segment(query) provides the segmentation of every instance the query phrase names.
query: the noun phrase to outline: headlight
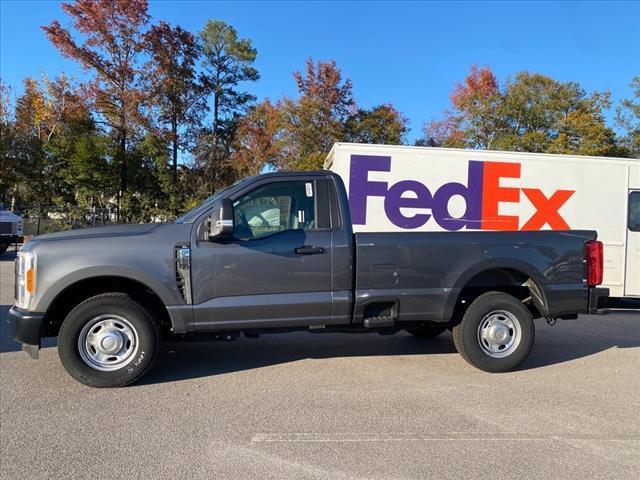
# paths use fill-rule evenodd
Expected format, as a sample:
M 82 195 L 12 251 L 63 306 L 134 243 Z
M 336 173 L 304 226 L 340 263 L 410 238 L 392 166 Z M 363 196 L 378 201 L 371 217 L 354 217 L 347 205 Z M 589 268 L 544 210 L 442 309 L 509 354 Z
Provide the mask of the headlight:
M 19 251 L 17 255 L 15 267 L 15 299 L 17 308 L 28 310 L 30 306 L 31 301 L 35 294 L 36 280 L 36 262 L 35 255 L 31 252 L 25 252 Z

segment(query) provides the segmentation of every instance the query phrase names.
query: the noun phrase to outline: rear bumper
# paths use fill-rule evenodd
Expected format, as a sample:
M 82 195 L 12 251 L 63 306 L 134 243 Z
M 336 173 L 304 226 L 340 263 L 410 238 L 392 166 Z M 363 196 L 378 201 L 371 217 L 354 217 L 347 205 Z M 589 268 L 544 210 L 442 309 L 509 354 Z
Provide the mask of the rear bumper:
M 588 314 L 608 314 L 610 310 L 608 309 L 609 289 L 607 288 L 589 288 L 589 293 Z
M 19 309 L 14 306 L 10 309 L 8 314 L 12 338 L 16 341 L 23 344 L 23 349 L 33 358 L 37 358 L 40 345 L 40 341 L 45 323 L 45 314 L 37 312 L 29 312 Z
M 609 297 L 605 300 L 604 305 L 605 307 L 613 309 L 636 310 L 640 310 L 640 298 L 626 297 Z

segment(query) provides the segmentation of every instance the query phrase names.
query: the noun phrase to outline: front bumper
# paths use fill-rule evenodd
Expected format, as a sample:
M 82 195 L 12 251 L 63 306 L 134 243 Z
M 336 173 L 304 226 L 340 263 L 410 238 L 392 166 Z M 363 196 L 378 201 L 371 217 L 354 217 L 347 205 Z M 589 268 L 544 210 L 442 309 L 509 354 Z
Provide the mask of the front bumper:
M 40 346 L 40 342 L 45 324 L 45 313 L 33 312 L 24 311 L 14 306 L 10 309 L 8 314 L 12 338 L 17 342 L 22 343 L 22 348 L 33 358 L 38 358 L 38 353 Z
M 3 245 L 8 245 L 16 243 L 22 243 L 24 239 L 25 238 L 21 235 L 17 235 L 11 234 L 13 235 L 1 235 L 0 238 L 0 244 Z
M 609 288 L 589 288 L 589 295 L 588 314 L 607 314 L 611 311 L 607 307 L 607 303 L 609 296 Z

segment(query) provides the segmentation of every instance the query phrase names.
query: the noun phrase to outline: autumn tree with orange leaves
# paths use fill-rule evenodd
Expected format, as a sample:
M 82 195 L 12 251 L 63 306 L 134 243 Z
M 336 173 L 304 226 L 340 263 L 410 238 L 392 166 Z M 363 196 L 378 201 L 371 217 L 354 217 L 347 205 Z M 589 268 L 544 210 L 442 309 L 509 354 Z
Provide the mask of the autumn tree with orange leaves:
M 334 143 L 343 140 L 345 131 L 344 127 L 349 115 L 355 108 L 351 81 L 344 78 L 335 61 L 315 62 L 309 57 L 303 71 L 297 71 L 293 74 L 300 95 L 297 99 L 285 98 L 283 102 L 283 112 L 287 126 L 285 133 L 286 150 L 283 156 L 281 167 L 288 169 L 312 169 L 321 168 L 325 157 Z
M 408 120 L 390 103 L 368 109 L 357 106 L 353 98 L 351 81 L 345 78 L 334 61 L 314 61 L 309 58 L 303 71 L 296 71 L 293 75 L 300 95 L 296 98 L 286 97 L 274 103 L 266 100 L 253 108 L 239 122 L 235 151 L 232 157 L 234 166 L 241 173 L 257 173 L 265 168 L 270 169 L 280 168 L 289 170 L 312 169 L 322 168 L 325 159 L 334 143 L 347 141 L 365 143 L 403 144 L 408 130 Z
M 486 149 L 607 156 L 624 155 L 624 150 L 617 145 L 614 131 L 605 124 L 604 112 L 610 105 L 608 92 L 596 92 L 588 94 L 575 82 L 561 82 L 540 74 L 521 72 L 500 86 L 490 67 L 479 68 L 473 65 L 469 74 L 462 83 L 456 84 L 451 94 L 451 109 L 445 111 L 443 118 L 430 121 L 424 128 L 424 137 L 418 143 L 422 145 L 480 149 Z
M 105 205 L 114 193 L 111 168 L 106 158 L 109 147 L 104 137 L 98 130 L 92 115 L 86 92 L 63 74 L 53 79 L 43 76 L 40 80 L 28 77 L 24 81 L 24 92 L 16 98 L 13 121 L 8 124 L 8 133 L 12 138 L 9 161 L 13 168 L 12 175 L 16 183 L 12 191 L 12 204 L 17 195 L 27 204 L 64 204 Z
M 252 107 L 247 114 L 240 121 L 237 128 L 235 144 L 231 160 L 235 170 L 241 176 L 258 174 L 265 169 L 274 170 L 283 163 L 284 153 L 286 149 L 284 138 L 284 133 L 286 125 L 282 103 L 278 101 L 274 104 L 268 98 Z
M 141 74 L 140 53 L 144 47 L 144 30 L 149 20 L 147 0 L 77 0 L 73 3 L 63 3 L 62 8 L 71 18 L 76 35 L 68 28 L 63 27 L 57 19 L 43 28 L 51 42 L 59 49 L 63 56 L 77 61 L 86 69 L 95 72 L 95 81 L 91 84 L 96 108 L 107 125 L 117 145 L 115 160 L 118 166 L 119 178 L 118 204 L 127 192 L 128 172 L 128 162 L 130 143 L 137 134 L 140 123 L 140 104 L 144 97 L 144 93 L 140 87 Z
M 205 107 L 204 87 L 198 80 L 196 69 L 198 60 L 201 53 L 196 37 L 191 33 L 178 26 L 172 27 L 166 22 L 162 21 L 150 28 L 145 37 L 145 48 L 150 57 L 146 64 L 145 73 L 145 88 L 148 93 L 149 106 L 155 113 L 157 133 L 167 139 L 171 144 L 171 166 L 173 183 L 177 183 L 178 158 L 179 150 L 187 146 L 190 132 L 192 137 Z

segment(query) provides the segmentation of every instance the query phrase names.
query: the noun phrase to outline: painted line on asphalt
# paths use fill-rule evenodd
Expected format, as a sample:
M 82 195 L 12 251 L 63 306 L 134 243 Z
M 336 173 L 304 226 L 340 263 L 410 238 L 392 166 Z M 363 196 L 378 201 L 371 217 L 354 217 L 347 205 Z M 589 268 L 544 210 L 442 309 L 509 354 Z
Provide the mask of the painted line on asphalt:
M 431 435 L 415 434 L 349 433 L 261 433 L 252 435 L 251 442 L 255 443 L 262 442 L 392 442 L 415 441 L 536 441 L 640 441 L 640 434 L 628 434 L 609 436 L 584 434 L 580 435 L 533 435 L 506 433 L 480 433 L 476 434 L 468 433 L 435 434 Z

